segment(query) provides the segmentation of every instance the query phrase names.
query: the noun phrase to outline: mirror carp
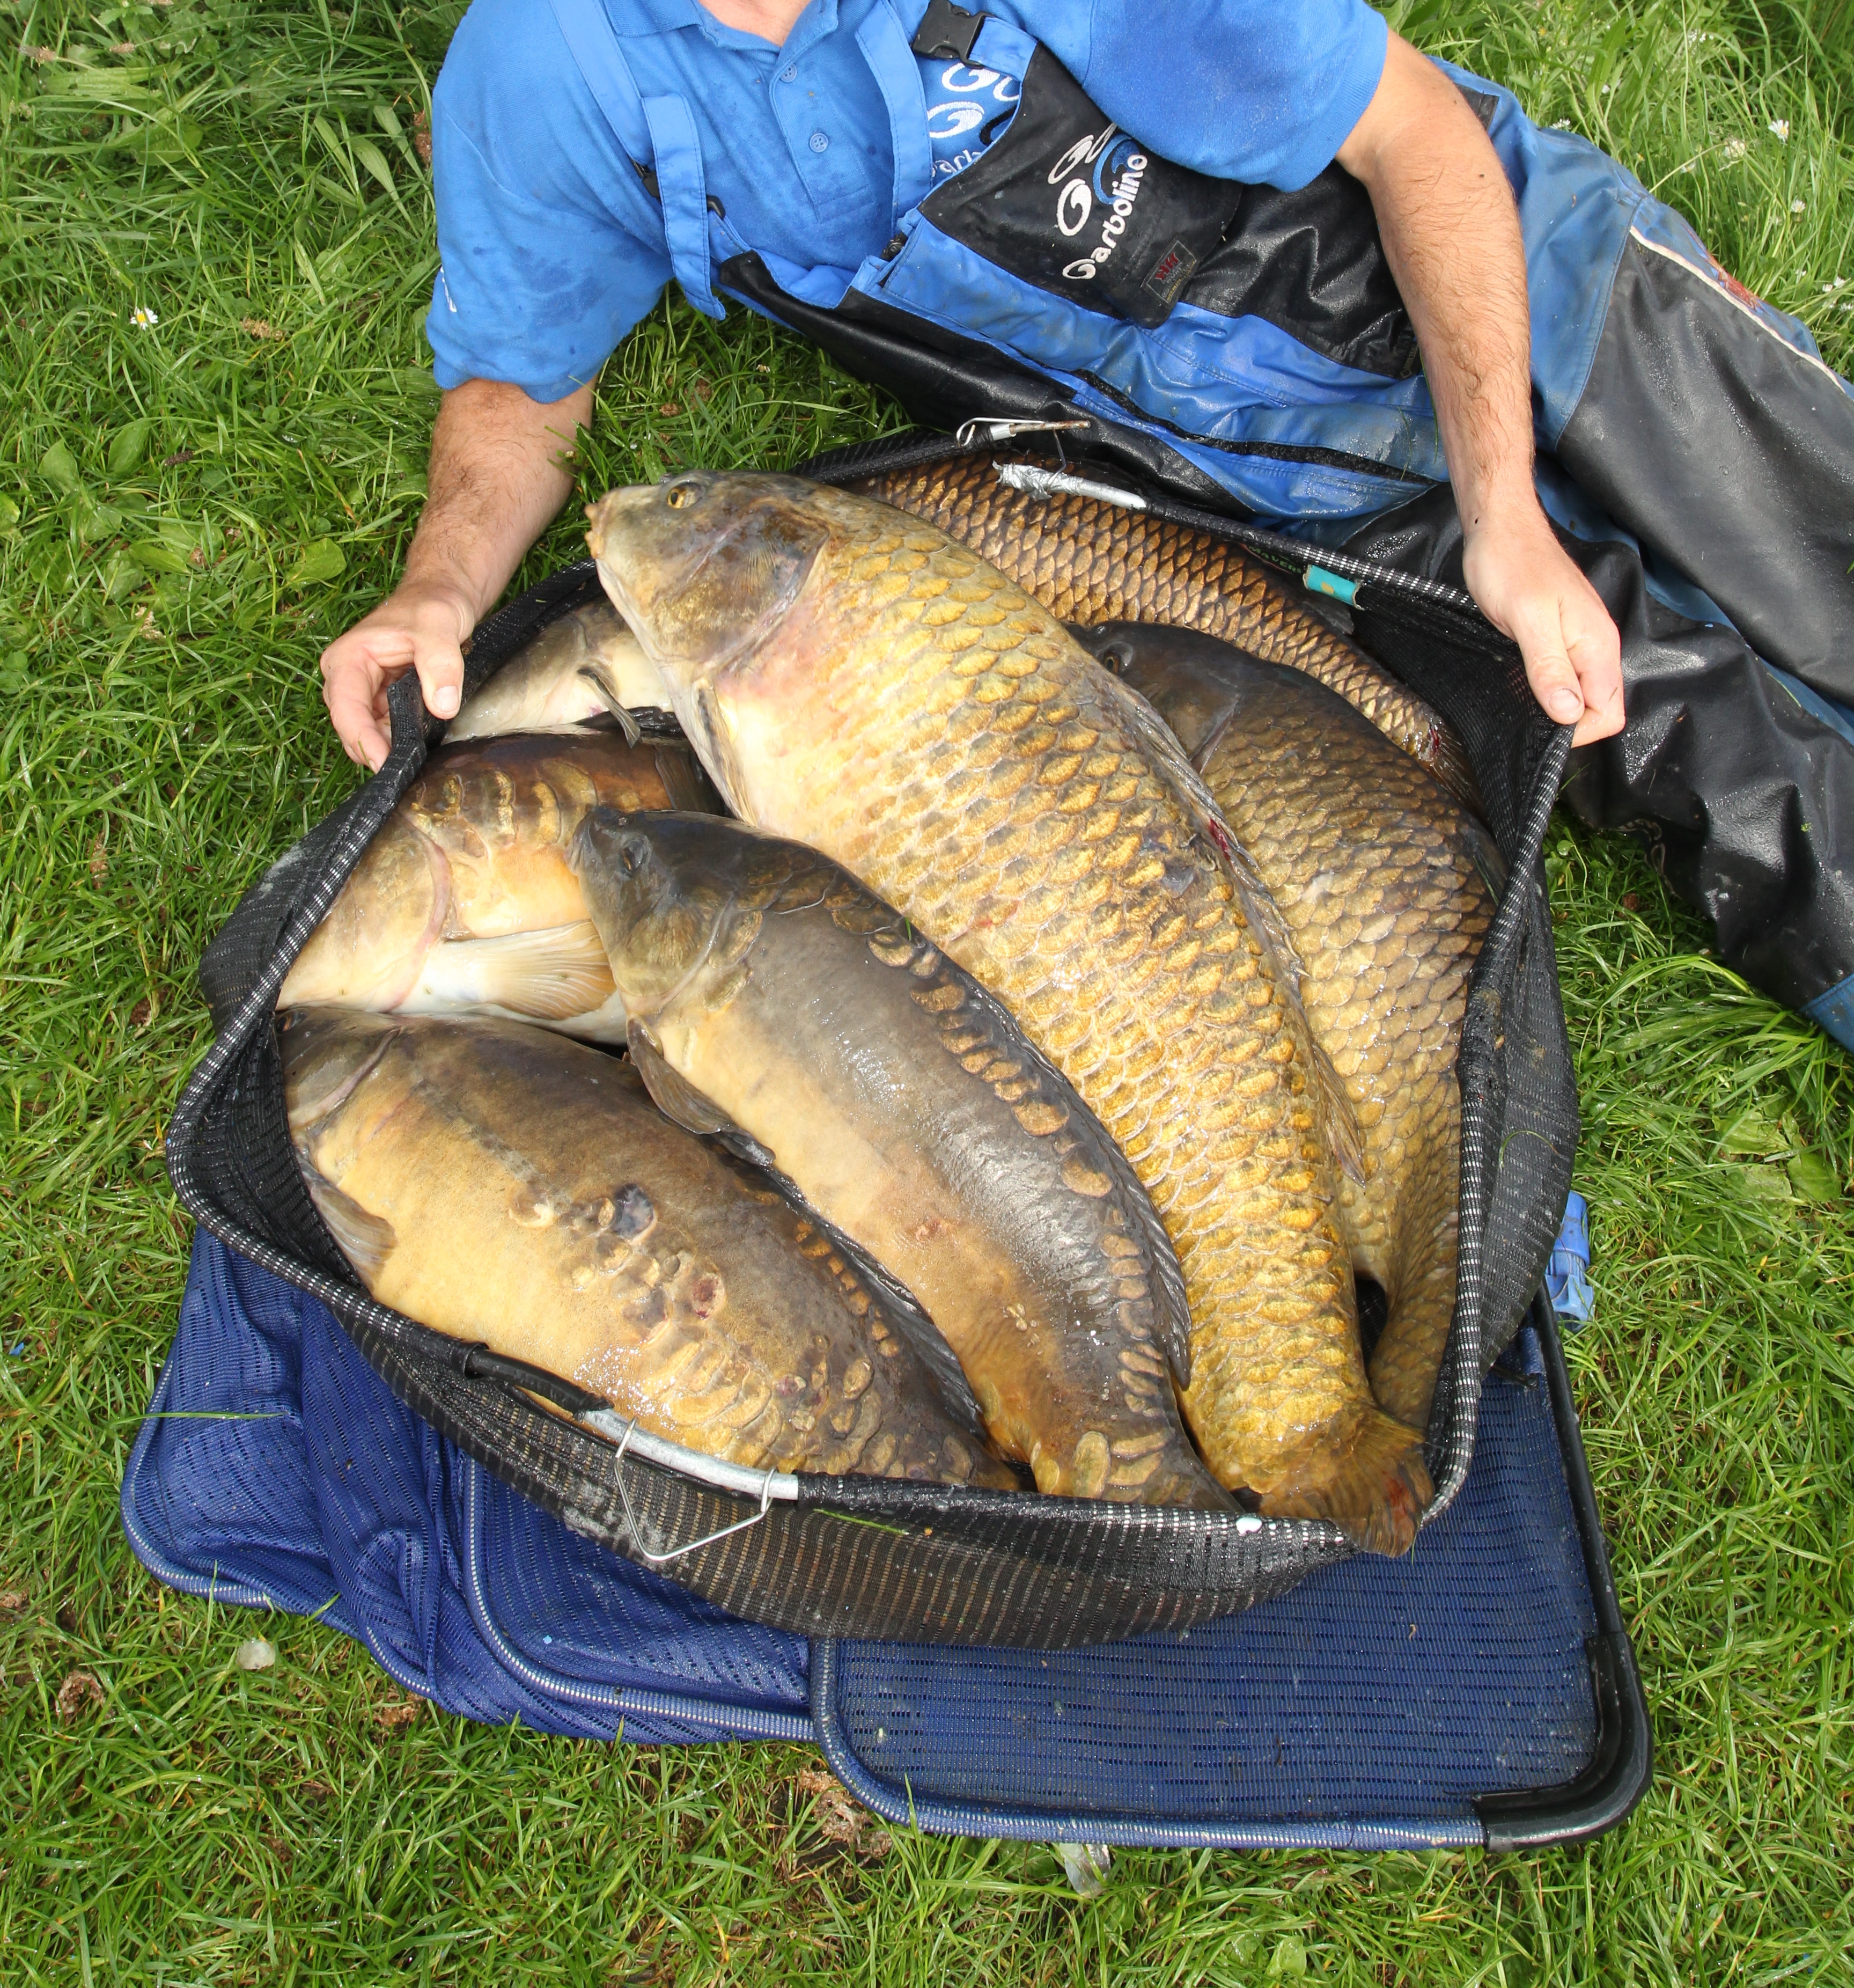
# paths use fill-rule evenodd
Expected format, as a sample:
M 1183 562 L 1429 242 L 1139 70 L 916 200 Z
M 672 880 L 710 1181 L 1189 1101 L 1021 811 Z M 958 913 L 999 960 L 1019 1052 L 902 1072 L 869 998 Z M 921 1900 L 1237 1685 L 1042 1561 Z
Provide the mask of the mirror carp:
M 1015 1489 L 1015 1474 L 988 1453 L 977 1428 L 949 1410 L 910 1338 L 926 1321 L 906 1322 L 769 1183 L 664 1119 L 628 1063 L 527 1025 L 479 1019 L 407 1019 L 313 1008 L 285 1015 L 280 1033 L 291 1138 L 315 1205 L 373 1297 L 424 1324 L 539 1367 L 601 1396 L 646 1431 L 751 1469 L 868 1474 Z
M 565 850 L 580 821 L 593 806 L 698 809 L 714 803 L 694 756 L 677 745 L 630 746 L 614 732 L 575 737 L 510 736 L 436 750 L 368 847 L 292 968 L 279 996 L 280 1006 L 331 1004 L 404 1014 L 474 1013 L 534 1019 L 584 1040 L 622 1043 L 625 1016 Z
M 628 1015 L 632 1057 L 662 1109 L 693 1131 L 714 1134 L 792 1182 L 808 1203 L 907 1289 L 949 1341 L 1001 1451 L 1029 1466 L 1039 1490 L 1053 1494 L 1228 1510 L 1231 1502 L 1198 1462 L 1177 1412 L 1171 1374 L 1188 1375 L 1188 1316 L 1177 1263 L 1147 1196 L 1119 1151 L 1071 1087 L 1028 1043 L 1002 1007 L 897 913 L 815 850 L 711 816 L 618 813 L 600 808 L 580 828 L 571 854 Z

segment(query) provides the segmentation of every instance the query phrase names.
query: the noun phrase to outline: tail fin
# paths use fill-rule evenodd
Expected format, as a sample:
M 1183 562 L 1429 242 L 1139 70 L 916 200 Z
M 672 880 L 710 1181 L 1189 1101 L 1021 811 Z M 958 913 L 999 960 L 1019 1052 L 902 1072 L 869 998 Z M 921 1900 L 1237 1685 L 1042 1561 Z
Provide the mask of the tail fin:
M 1361 1550 L 1395 1556 L 1407 1551 L 1413 1542 L 1420 1519 L 1433 1499 L 1434 1490 L 1423 1457 L 1421 1438 L 1417 1431 L 1373 1408 L 1366 1411 L 1352 1445 L 1322 1478 L 1265 1496 L 1260 1507 L 1265 1516 L 1326 1519 L 1339 1525 Z

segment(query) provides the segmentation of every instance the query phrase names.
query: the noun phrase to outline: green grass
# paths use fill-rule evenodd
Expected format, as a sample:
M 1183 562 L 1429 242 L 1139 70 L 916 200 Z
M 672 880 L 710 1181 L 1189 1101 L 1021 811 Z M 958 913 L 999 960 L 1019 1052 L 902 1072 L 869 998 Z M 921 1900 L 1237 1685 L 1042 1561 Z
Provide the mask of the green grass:
M 1100 1901 L 1076 1901 L 1045 1850 L 897 1838 L 885 1857 L 833 1842 L 805 1749 L 650 1752 L 566 1743 L 417 1713 L 357 1647 L 309 1622 L 273 1621 L 278 1665 L 247 1676 L 230 1659 L 255 1620 L 164 1593 L 133 1563 L 114 1519 L 119 1473 L 172 1327 L 187 1239 L 160 1170 L 161 1124 L 208 1033 L 190 976 L 200 949 L 252 874 L 353 783 L 323 722 L 312 668 L 318 647 L 389 584 L 415 510 L 431 402 L 419 326 L 434 259 L 415 129 L 453 17 L 447 7 L 271 9 L 234 0 L 78 11 L 12 3 L 0 68 L 0 1980 L 437 1980 L 1263 1982 L 1846 1981 L 1854 1969 L 1846 1872 L 1854 1857 L 1854 1655 L 1846 1476 L 1854 1449 L 1853 1228 L 1854 1073 L 1849 1059 L 1707 959 L 1701 930 L 1628 847 L 1563 829 L 1552 855 L 1566 992 L 1589 1126 L 1578 1177 L 1596 1201 L 1599 1317 L 1571 1348 L 1592 1468 L 1656 1723 L 1658 1784 L 1629 1827 L 1587 1852 L 1522 1858 L 1127 1855 Z M 1854 367 L 1854 147 L 1840 93 L 1854 87 L 1849 0 L 1619 7 L 1610 0 L 1413 0 L 1410 31 L 1603 142 L 1686 211 L 1744 282 L 1809 320 L 1834 363 Z M 894 420 L 820 358 L 737 313 L 718 331 L 678 306 L 658 313 L 606 374 L 584 489 L 697 460 L 780 463 Z M 529 563 L 530 578 L 576 549 L 570 515 Z M 82 1669 L 103 1697 L 62 1718 L 60 1684 Z

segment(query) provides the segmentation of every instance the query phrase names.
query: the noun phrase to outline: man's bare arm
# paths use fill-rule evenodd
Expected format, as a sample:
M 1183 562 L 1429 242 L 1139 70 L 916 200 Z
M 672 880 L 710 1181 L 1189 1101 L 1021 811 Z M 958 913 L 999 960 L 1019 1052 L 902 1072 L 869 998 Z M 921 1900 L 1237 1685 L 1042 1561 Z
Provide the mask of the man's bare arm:
M 1529 333 L 1523 248 L 1515 205 L 1495 151 L 1464 99 L 1448 79 L 1393 32 L 1379 89 L 1338 159 L 1369 191 L 1387 255 L 1418 336 L 1464 531 L 1467 583 L 1485 614 L 1521 646 L 1533 692 L 1554 719 L 1577 722 L 1578 743 L 1618 732 L 1623 721 L 1619 634 L 1602 600 L 1555 539 L 1533 489 Z
M 400 583 L 383 603 L 326 650 L 321 659 L 324 702 L 349 756 L 377 770 L 389 750 L 386 688 L 408 668 L 417 669 L 427 707 L 441 718 L 458 710 L 464 669 L 461 645 L 571 492 L 572 476 L 562 465 L 579 426 L 590 424 L 592 390 L 587 387 L 552 404 L 537 404 L 514 385 L 474 380 L 445 394 L 434 431 L 427 499 Z

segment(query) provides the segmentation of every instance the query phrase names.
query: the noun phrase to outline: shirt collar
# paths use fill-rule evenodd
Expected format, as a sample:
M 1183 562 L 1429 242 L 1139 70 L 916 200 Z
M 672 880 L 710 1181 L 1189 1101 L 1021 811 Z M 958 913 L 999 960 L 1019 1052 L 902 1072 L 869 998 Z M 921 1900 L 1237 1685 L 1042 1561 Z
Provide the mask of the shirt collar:
M 630 0 L 630 5 L 648 19 L 652 29 L 660 32 L 694 28 L 720 46 L 772 49 L 772 44 L 726 27 L 696 0 Z M 839 23 L 838 0 L 810 0 L 780 52 L 794 59 L 836 31 Z

